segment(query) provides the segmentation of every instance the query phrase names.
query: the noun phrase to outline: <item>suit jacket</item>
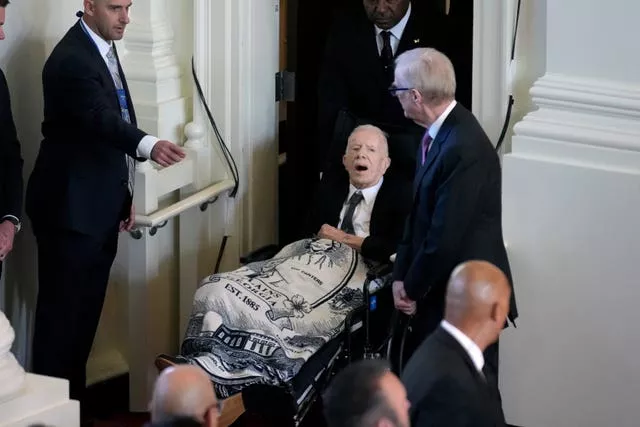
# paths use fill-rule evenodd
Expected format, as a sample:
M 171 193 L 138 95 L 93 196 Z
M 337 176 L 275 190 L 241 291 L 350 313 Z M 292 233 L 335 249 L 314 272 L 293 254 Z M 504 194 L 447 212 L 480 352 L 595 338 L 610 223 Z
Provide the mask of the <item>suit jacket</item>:
M 409 361 L 402 375 L 402 380 L 407 390 L 407 395 L 411 405 L 410 413 L 411 425 L 415 427 L 488 427 L 505 426 L 505 422 L 499 402 L 492 388 L 477 370 L 466 350 L 444 328 L 440 327 L 421 344 Z
M 458 103 L 445 120 L 430 148 L 424 164 L 420 166 L 421 153 L 413 187 L 414 201 L 399 248 L 394 270 L 394 280 L 401 280 L 409 297 L 427 306 L 426 311 L 442 312 L 447 282 L 452 271 L 460 263 L 471 260 L 482 260 L 490 262 L 502 270 L 512 285 L 510 267 L 503 239 L 502 222 L 501 165 L 493 146 L 474 116 Z M 513 291 L 509 317 L 513 322 L 518 315 Z
M 406 181 L 386 175 L 375 200 L 370 222 L 370 235 L 364 239 L 361 250 L 363 256 L 372 260 L 382 262 L 387 262 L 392 254 L 396 252 L 397 245 L 402 235 L 404 222 L 411 206 L 411 185 Z M 308 234 L 316 233 L 324 223 L 334 226 L 338 226 L 340 213 L 348 195 L 349 189 L 349 184 L 348 180 L 336 178 L 332 180 L 328 179 L 321 182 L 314 205 L 308 220 Z
M 424 341 L 412 356 L 402 374 L 402 380 L 407 390 L 407 396 L 411 405 L 410 415 L 412 427 L 487 427 L 504 426 L 505 422 L 499 402 L 493 390 L 478 371 L 466 351 L 455 338 L 439 326 L 435 332 Z
M 115 85 L 107 66 L 94 43 L 77 22 L 54 48 L 43 69 L 44 119 L 42 126 L 43 139 L 33 172 L 28 183 L 26 210 L 35 226 L 57 227 L 92 235 L 102 235 L 117 228 L 120 219 L 127 214 L 131 201 L 128 185 L 128 169 L 125 154 L 137 158 L 137 146 L 146 133 L 136 128 L 136 118 L 124 73 L 120 70 L 132 123 L 128 123 L 122 119 Z
M 20 145 L 18 140 L 11 109 L 10 97 L 7 82 L 4 74 L 0 69 L 0 219 L 8 214 L 20 218 L 22 210 L 22 201 L 23 181 L 22 174 L 23 162 Z

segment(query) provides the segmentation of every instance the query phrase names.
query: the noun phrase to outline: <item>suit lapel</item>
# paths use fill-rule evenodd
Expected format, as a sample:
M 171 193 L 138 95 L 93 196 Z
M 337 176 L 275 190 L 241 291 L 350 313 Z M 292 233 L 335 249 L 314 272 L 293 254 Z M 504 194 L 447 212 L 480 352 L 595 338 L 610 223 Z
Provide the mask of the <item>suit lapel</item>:
M 98 64 L 98 69 L 103 79 L 110 87 L 113 91 L 115 95 L 116 92 L 116 88 L 108 68 L 97 47 L 89 35 L 84 30 L 81 25 L 80 20 L 71 28 L 73 35 L 92 58 Z M 115 99 L 116 105 L 118 101 L 116 95 Z
M 414 182 L 414 199 L 417 197 L 420 186 L 420 184 L 431 167 L 433 167 L 438 158 L 443 146 L 447 141 L 449 135 L 454 126 L 458 123 L 458 115 L 461 107 L 459 103 L 458 103 L 449 114 L 443 123 L 425 159 L 425 163 L 419 169 L 416 174 L 416 178 Z M 421 156 L 421 152 L 419 151 L 419 156 Z
M 116 87 L 108 67 L 95 44 L 88 34 L 83 29 L 79 20 L 70 30 L 74 36 L 92 58 L 98 64 L 98 69 L 102 77 L 114 95 L 113 97 L 114 105 L 120 110 Z M 114 43 L 114 50 L 117 58 L 120 75 L 126 94 L 132 124 L 136 123 L 135 115 L 127 83 L 122 69 L 121 68 L 116 48 Z
M 368 20 L 363 9 L 361 13 L 361 18 L 360 22 L 361 30 L 356 33 L 360 35 L 360 43 L 363 53 L 360 57 L 370 62 L 366 68 L 372 73 L 374 77 L 379 83 L 383 83 L 385 80 L 384 72 L 377 44 L 376 35 L 376 31 L 373 23 Z
M 440 129 L 428 152 L 423 165 L 419 169 L 416 176 L 416 180 L 414 182 L 414 198 L 417 197 L 420 185 L 425 175 L 434 164 L 440 153 L 442 146 L 446 140 L 451 130 L 450 126 L 445 126 L 446 122 Z M 419 155 L 418 159 L 420 159 L 422 154 L 422 148 L 420 145 L 419 150 Z
M 440 326 L 433 334 L 446 346 L 452 350 L 458 355 L 469 374 L 474 378 L 477 385 L 481 388 L 486 388 L 487 384 L 486 381 L 476 368 L 476 367 L 468 353 L 455 338 Z
M 421 41 L 420 32 L 416 30 L 419 28 L 418 18 L 418 14 L 417 14 L 414 6 L 412 6 L 412 10 L 399 43 L 396 53 L 395 57 L 406 51 L 411 50 L 415 48 L 420 46 Z

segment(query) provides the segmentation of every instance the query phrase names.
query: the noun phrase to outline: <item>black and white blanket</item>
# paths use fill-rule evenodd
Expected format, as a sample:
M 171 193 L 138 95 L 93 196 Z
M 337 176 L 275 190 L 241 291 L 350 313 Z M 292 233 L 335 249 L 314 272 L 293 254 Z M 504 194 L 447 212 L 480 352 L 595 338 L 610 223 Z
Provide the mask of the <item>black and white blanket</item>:
M 350 247 L 330 240 L 306 239 L 288 245 L 270 260 L 249 264 L 233 272 L 217 274 L 205 278 L 195 295 L 193 309 L 181 350 L 181 358 L 206 370 L 214 382 L 218 396 L 225 399 L 249 385 L 258 383 L 280 385 L 292 379 L 304 364 L 322 345 L 342 332 L 347 314 L 362 303 L 362 289 L 368 266 L 359 254 Z

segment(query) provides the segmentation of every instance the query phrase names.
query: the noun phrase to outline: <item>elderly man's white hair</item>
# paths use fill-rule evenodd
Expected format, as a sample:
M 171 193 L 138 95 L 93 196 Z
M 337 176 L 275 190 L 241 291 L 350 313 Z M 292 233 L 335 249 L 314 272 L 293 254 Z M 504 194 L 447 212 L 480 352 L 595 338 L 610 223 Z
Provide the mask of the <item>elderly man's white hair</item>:
M 435 49 L 431 48 L 418 48 L 402 53 L 396 60 L 396 84 L 399 86 L 415 89 L 420 92 L 426 103 L 436 105 L 444 102 L 451 101 L 455 98 L 456 84 L 456 80 L 454 68 L 450 60 L 447 56 Z
M 349 142 L 356 133 L 364 131 L 369 131 L 374 133 L 378 135 L 383 143 L 384 150 L 388 153 L 388 134 L 376 126 L 369 124 L 364 124 L 356 127 L 350 134 L 348 138 L 348 142 Z M 348 143 L 345 151 L 348 151 L 349 145 Z

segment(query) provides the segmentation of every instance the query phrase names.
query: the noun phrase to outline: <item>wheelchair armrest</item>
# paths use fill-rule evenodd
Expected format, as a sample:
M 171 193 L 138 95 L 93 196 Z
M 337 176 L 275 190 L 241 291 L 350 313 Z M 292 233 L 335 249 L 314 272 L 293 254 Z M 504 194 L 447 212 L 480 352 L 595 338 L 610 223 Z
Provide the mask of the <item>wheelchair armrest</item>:
M 389 263 L 385 263 L 371 269 L 367 273 L 367 281 L 369 281 L 385 276 L 389 274 L 393 271 L 393 265 Z
M 277 254 L 280 249 L 278 245 L 272 244 L 257 249 L 245 255 L 240 257 L 240 263 L 244 265 L 251 263 L 260 261 L 264 261 L 273 258 Z

